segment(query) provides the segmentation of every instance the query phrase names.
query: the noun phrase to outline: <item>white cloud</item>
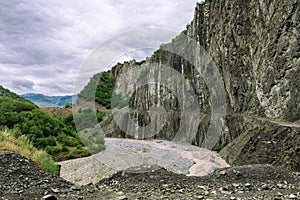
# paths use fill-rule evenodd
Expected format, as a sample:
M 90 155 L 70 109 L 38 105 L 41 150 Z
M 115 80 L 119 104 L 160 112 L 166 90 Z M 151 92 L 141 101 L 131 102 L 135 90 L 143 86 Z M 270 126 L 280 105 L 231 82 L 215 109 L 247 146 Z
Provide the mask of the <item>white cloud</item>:
M 72 85 L 76 78 L 76 74 L 84 61 L 92 51 L 96 47 L 103 42 L 123 32 L 138 28 L 151 27 L 158 27 L 167 28 L 179 32 L 192 20 L 194 8 L 196 4 L 197 0 L 168 0 L 164 1 L 158 0 L 147 1 L 133 0 L 95 0 L 91 1 L 73 0 L 54 0 L 50 1 L 30 0 L 25 1 L 17 0 L 10 0 L 8 1 L 0 1 L 0 84 L 18 93 L 25 93 L 30 92 L 43 93 L 49 95 L 60 95 L 71 94 L 73 90 Z M 24 84 L 24 87 L 15 85 L 21 84 L 20 80 L 24 80 L 29 81 L 34 84 Z M 144 54 L 140 53 L 129 55 L 128 58 Z M 99 66 L 99 71 L 104 69 L 108 66 Z

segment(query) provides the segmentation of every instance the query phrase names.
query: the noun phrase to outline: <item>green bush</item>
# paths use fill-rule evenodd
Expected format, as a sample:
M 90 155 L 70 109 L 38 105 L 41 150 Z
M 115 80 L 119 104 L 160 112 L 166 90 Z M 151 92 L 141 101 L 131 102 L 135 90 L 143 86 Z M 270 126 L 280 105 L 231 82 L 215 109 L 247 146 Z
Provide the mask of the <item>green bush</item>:
M 69 149 L 68 147 L 76 147 L 80 146 L 80 151 L 87 151 L 81 142 L 78 135 L 75 130 L 74 127 L 64 123 L 55 117 L 48 114 L 42 111 L 36 106 L 30 102 L 12 99 L 8 97 L 0 97 L 0 127 L 6 127 L 12 130 L 14 137 L 18 138 L 24 135 L 33 145 L 39 149 L 43 149 L 54 157 L 55 160 L 63 160 L 64 154 L 60 153 L 62 144 L 68 148 L 63 150 Z M 68 122 L 72 125 L 72 120 Z M 53 148 L 47 147 L 49 146 L 53 146 Z M 66 155 L 69 152 L 65 152 Z
M 56 141 L 54 137 L 49 137 L 47 138 L 38 138 L 36 141 L 36 146 L 41 149 L 43 149 L 47 147 L 48 146 L 56 146 Z
M 78 131 L 81 131 L 88 128 L 92 128 L 98 123 L 102 121 L 105 115 L 105 112 L 102 112 L 98 110 L 96 112 L 89 108 L 90 109 L 85 109 L 81 111 L 81 112 L 74 115 L 73 114 L 67 117 L 64 121 Z
M 83 98 L 87 100 L 94 100 L 98 103 L 106 107 L 107 108 L 111 108 L 111 99 L 113 91 L 115 84 L 115 78 L 111 77 L 108 73 L 104 72 L 103 73 L 97 74 L 95 75 L 80 93 L 78 96 Z
M 32 144 L 25 135 L 20 136 L 17 140 L 14 136 L 14 135 L 13 131 L 7 129 L 5 130 L 0 132 L 0 146 L 4 149 L 8 151 L 12 151 L 17 153 L 27 158 L 31 159 L 38 165 L 48 172 L 54 174 L 59 174 L 59 168 L 57 164 L 54 161 L 51 156 L 44 151 L 39 150 L 32 145 Z
M 89 152 L 93 153 L 97 153 L 104 150 L 105 148 L 105 143 L 103 134 L 97 131 L 97 130 L 90 129 L 82 132 L 80 132 L 81 137 L 83 142 L 88 148 Z
M 35 159 L 40 161 L 41 163 L 41 167 L 47 171 L 48 172 L 54 174 L 59 175 L 59 167 L 53 160 L 49 155 L 45 154 L 45 152 L 39 151 L 37 151 L 34 156 Z

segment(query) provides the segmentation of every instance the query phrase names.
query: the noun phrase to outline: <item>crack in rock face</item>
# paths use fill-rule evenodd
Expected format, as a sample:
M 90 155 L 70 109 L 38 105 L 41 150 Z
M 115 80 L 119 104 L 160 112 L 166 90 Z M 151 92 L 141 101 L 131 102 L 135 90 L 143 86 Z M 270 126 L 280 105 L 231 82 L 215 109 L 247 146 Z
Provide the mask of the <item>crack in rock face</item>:
M 184 144 L 158 140 L 133 140 L 127 139 L 105 138 L 106 150 L 97 154 L 95 154 L 89 157 L 66 161 L 60 163 L 61 167 L 61 177 L 75 184 L 82 185 L 99 182 L 101 180 L 126 169 L 136 167 L 142 170 L 147 170 L 147 167 L 140 167 L 143 166 L 159 166 L 177 174 L 184 174 L 190 176 L 204 176 L 219 168 L 229 167 L 229 165 L 215 152 L 188 144 Z

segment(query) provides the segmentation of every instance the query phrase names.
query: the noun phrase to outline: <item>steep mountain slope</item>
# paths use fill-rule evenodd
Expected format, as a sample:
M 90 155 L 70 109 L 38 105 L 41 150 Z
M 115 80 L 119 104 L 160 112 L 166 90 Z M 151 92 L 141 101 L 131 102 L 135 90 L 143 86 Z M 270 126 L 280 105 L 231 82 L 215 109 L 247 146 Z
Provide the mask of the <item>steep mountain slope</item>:
M 42 111 L 34 104 L 24 98 L 17 95 L 1 87 L 0 88 L 0 129 L 5 130 L 10 129 L 11 135 L 25 142 L 29 142 L 37 148 L 44 150 L 51 155 L 52 155 L 55 160 L 63 160 L 72 158 L 76 158 L 89 155 L 88 150 L 83 145 L 77 133 L 73 129 L 73 128 L 66 125 L 61 121 L 55 117 L 48 114 Z M 9 147 L 8 150 L 12 150 Z
M 0 87 L 0 97 L 7 97 L 12 98 L 16 100 L 17 100 L 25 101 L 30 102 L 28 101 L 24 98 L 16 94 L 11 92 L 7 89 L 1 86 Z
M 94 95 L 97 102 L 109 108 L 112 104 L 115 108 L 122 108 L 123 102 L 128 102 L 132 111 L 130 115 L 134 119 L 136 129 L 134 135 L 128 135 L 125 129 L 131 125 L 129 114 L 118 123 L 113 116 L 101 122 L 102 128 L 107 136 L 144 138 L 146 132 L 144 127 L 152 123 L 159 128 L 161 124 L 161 118 L 153 122 L 149 119 L 149 108 L 154 105 L 162 105 L 166 110 L 166 123 L 160 131 L 152 137 L 171 140 L 176 139 L 176 133 L 184 127 L 184 132 L 190 132 L 189 128 L 197 127 L 198 132 L 191 142 L 198 146 L 206 146 L 205 141 L 209 140 L 208 130 L 213 123 L 224 123 L 224 128 L 213 130 L 215 139 L 219 142 L 213 148 L 219 150 L 238 138 L 240 142 L 233 143 L 223 151 L 224 155 L 231 157 L 238 144 L 240 150 L 236 160 L 243 160 L 243 164 L 252 163 L 266 163 L 282 165 L 299 171 L 300 144 L 299 127 L 300 113 L 300 31 L 299 1 L 289 0 L 283 2 L 279 0 L 246 1 L 233 0 L 227 1 L 212 0 L 197 5 L 193 21 L 183 33 L 187 35 L 205 48 L 209 55 L 207 59 L 213 61 L 218 68 L 225 89 L 227 105 L 227 114 L 225 119 L 219 118 L 213 119 L 212 106 L 213 108 L 212 97 L 217 91 L 211 90 L 203 74 L 199 74 L 193 65 L 183 57 L 172 53 L 168 49 L 180 47 L 182 40 L 189 44 L 189 39 L 185 39 L 184 35 L 180 35 L 169 44 L 164 45 L 149 58 L 142 62 L 131 61 L 116 65 L 111 71 L 95 75 L 79 96 L 88 100 Z M 174 69 L 190 82 L 190 86 L 182 90 L 194 92 L 197 97 L 197 104 L 201 111 L 201 118 L 197 120 L 186 120 L 183 127 L 181 123 L 184 120 L 180 112 L 183 104 L 177 101 L 190 102 L 190 96 L 183 95 L 185 91 L 174 94 L 169 88 L 163 87 L 166 80 L 155 74 L 155 68 L 164 68 L 166 65 Z M 141 79 L 154 76 L 155 84 L 140 87 L 138 77 Z M 196 56 L 197 49 L 183 46 L 182 51 L 187 51 L 196 62 L 202 60 Z M 281 141 L 285 144 L 277 144 L 278 149 L 274 151 L 273 157 L 267 157 L 274 147 L 266 144 L 273 142 L 273 137 L 277 138 L 275 142 Z M 246 159 L 246 150 L 248 158 L 254 158 L 259 153 L 264 155 L 265 159 Z M 107 97 L 113 94 L 117 104 L 113 102 Z M 112 86 L 116 86 L 116 91 L 121 91 L 121 94 L 114 94 Z M 180 89 L 181 85 L 174 81 L 173 86 Z M 139 68 L 145 68 L 145 71 L 135 73 Z M 257 142 L 251 145 L 254 150 L 250 151 L 249 146 L 253 141 Z M 262 144 L 263 140 L 258 138 L 265 138 L 266 145 Z M 286 161 L 278 161 L 284 157 Z M 213 74 L 213 68 L 208 68 Z M 96 93 L 91 89 L 96 87 Z M 120 77 L 125 80 L 118 80 Z M 122 123 L 123 128 L 119 128 Z M 128 94 L 132 96 L 128 98 Z
M 62 107 L 66 105 L 67 104 L 72 104 L 74 99 L 75 102 L 76 100 L 76 96 L 46 96 L 42 94 L 25 94 L 21 96 L 29 100 L 40 107 Z

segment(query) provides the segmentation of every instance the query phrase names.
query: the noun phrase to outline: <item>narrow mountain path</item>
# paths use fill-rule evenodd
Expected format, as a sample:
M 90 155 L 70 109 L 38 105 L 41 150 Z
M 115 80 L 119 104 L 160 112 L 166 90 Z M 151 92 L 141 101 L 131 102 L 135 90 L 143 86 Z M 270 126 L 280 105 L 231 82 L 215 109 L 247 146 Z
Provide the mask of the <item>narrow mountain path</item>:
M 278 120 L 273 119 L 269 118 L 256 116 L 252 116 L 244 114 L 234 114 L 235 116 L 239 116 L 243 117 L 247 119 L 254 119 L 260 121 L 264 121 L 268 122 L 281 126 L 291 127 L 296 128 L 300 128 L 300 124 L 299 120 L 298 122 L 293 122 Z

